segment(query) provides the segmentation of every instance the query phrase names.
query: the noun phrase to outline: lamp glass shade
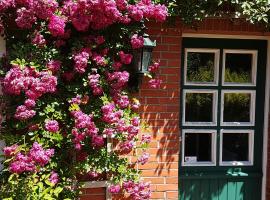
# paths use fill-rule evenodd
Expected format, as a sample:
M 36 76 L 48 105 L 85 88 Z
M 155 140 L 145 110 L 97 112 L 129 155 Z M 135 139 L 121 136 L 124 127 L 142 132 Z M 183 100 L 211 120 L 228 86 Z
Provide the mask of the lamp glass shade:
M 152 58 L 152 49 L 154 48 L 144 47 L 143 50 L 142 55 L 141 70 L 139 71 L 143 72 L 147 72 Z

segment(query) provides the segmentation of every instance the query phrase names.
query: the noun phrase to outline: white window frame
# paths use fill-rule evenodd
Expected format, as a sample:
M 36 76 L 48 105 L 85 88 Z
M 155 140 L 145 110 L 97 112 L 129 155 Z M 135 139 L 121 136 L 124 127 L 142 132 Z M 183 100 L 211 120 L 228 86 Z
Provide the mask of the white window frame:
M 221 126 L 254 126 L 255 124 L 255 115 L 256 97 L 256 91 L 254 90 L 222 90 L 221 93 L 221 115 L 220 120 Z M 250 94 L 250 122 L 224 122 L 224 99 L 225 93 L 235 93 Z
M 186 48 L 185 50 L 184 67 L 184 75 L 185 73 L 184 80 L 184 85 L 188 85 L 199 86 L 203 85 L 206 86 L 216 86 L 218 85 L 219 73 L 220 52 L 220 50 L 218 49 L 200 48 Z M 215 54 L 214 67 L 214 82 L 188 82 L 187 79 L 187 59 L 188 53 L 213 53 Z
M 222 73 L 222 85 L 227 86 L 256 86 L 257 70 L 258 52 L 257 50 L 252 50 L 234 49 L 224 49 L 223 52 L 223 56 Z M 226 61 L 226 55 L 227 53 L 236 54 L 251 54 L 252 56 L 252 61 L 251 78 L 251 82 L 249 83 L 239 83 L 229 82 L 225 82 L 225 71 L 226 65 L 225 67 Z
M 217 108 L 218 96 L 218 92 L 217 90 L 207 89 L 184 89 L 183 92 L 183 111 L 182 124 L 185 126 L 216 126 L 217 124 Z M 211 122 L 188 122 L 187 123 L 185 114 L 186 108 L 186 94 L 189 93 L 199 93 L 212 94 L 213 96 L 213 103 L 212 107 L 213 121 Z
M 231 130 L 226 130 L 222 129 L 220 132 L 220 156 L 219 165 L 222 166 L 252 166 L 254 162 L 254 130 L 249 129 L 247 130 L 238 130 L 240 129 L 235 130 L 229 129 Z M 249 143 L 248 156 L 248 161 L 223 161 L 222 154 L 223 156 L 223 134 L 227 134 L 226 133 L 244 134 L 248 134 Z
M 205 129 L 207 130 L 199 129 L 186 129 L 182 130 L 182 156 L 181 154 L 182 160 L 182 166 L 216 166 L 216 154 L 217 144 L 216 140 L 217 136 L 217 131 L 215 130 Z M 195 162 L 189 163 L 185 162 L 185 134 L 198 134 L 196 133 L 200 134 L 211 133 L 211 160 L 213 161 L 207 162 Z

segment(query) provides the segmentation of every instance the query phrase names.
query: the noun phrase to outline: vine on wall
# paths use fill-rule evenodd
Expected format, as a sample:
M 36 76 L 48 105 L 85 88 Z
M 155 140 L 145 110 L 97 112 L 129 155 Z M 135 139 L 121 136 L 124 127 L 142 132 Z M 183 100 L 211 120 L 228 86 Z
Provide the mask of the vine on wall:
M 147 145 L 151 139 L 150 135 L 138 136 L 140 124 L 140 119 L 137 113 L 139 106 L 139 101 L 130 97 L 127 85 L 132 70 L 133 50 L 143 47 L 144 22 L 149 19 L 153 19 L 157 21 L 165 21 L 167 14 L 167 8 L 163 5 L 154 3 L 150 0 L 130 1 L 120 0 L 6 0 L 0 2 L 0 8 L 1 30 L 7 42 L 7 51 L 1 62 L 2 87 L 4 92 L 1 117 L 1 138 L 5 141 L 3 169 L 0 175 L 0 199 L 77 199 L 81 185 L 77 177 L 83 174 L 93 178 L 105 177 L 111 181 L 110 192 L 117 193 L 122 190 L 128 193 L 135 199 L 148 199 L 151 193 L 149 183 L 142 182 L 139 176 L 140 172 L 130 166 L 134 164 L 146 164 L 149 155 L 146 151 Z M 106 147 L 107 140 L 112 139 L 116 141 L 121 152 L 128 153 L 135 149 L 141 149 L 143 153 L 138 158 L 135 163 L 129 163 L 127 159 L 114 151 L 108 151 Z M 150 83 L 149 87 L 158 88 L 161 80 L 155 78 L 154 73 L 159 67 L 158 62 L 150 66 Z
M 268 0 L 199 0 L 201 1 L 195 0 L 155 0 L 156 3 L 163 3 L 168 6 L 170 15 L 175 16 L 179 16 L 182 20 L 184 22 L 188 24 L 194 25 L 194 22 L 202 20 L 208 17 L 216 17 L 237 18 L 244 18 L 248 21 L 252 23 L 260 24 L 264 26 L 269 29 L 270 13 L 270 5 Z

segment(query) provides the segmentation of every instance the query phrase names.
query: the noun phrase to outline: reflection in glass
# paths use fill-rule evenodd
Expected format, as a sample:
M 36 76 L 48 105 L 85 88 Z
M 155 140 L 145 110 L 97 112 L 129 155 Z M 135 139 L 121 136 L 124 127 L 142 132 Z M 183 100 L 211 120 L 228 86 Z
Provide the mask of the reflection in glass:
M 223 161 L 248 161 L 249 159 L 249 134 L 245 133 L 223 133 L 222 156 Z
M 151 54 L 152 56 L 151 51 L 152 53 L 151 49 L 145 48 L 144 47 L 143 55 L 142 68 L 142 72 L 147 72 L 148 68 L 149 64 L 150 66 L 151 58 Z
M 186 133 L 185 136 L 185 151 L 184 149 L 185 155 L 184 154 L 185 160 L 185 162 L 209 162 L 213 159 L 211 159 L 212 145 L 212 140 L 211 133 Z
M 224 101 L 223 120 L 225 122 L 250 122 L 250 118 L 251 98 L 251 94 L 249 93 L 225 93 L 224 96 Z
M 225 70 L 225 82 L 230 83 L 251 83 L 252 81 L 252 66 L 253 60 L 252 62 L 253 56 L 254 55 L 250 54 L 226 53 Z
M 191 52 L 188 52 L 187 57 L 187 82 L 206 82 L 204 83 L 214 82 L 215 66 L 215 53 L 192 52 Z
M 185 118 L 186 122 L 213 122 L 213 94 L 211 93 L 186 93 Z

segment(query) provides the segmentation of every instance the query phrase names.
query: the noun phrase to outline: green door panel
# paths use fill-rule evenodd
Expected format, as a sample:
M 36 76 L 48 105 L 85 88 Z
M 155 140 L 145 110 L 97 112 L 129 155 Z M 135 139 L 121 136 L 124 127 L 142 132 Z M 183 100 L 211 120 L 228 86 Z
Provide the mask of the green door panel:
M 180 200 L 260 200 L 260 194 L 261 184 L 261 177 L 236 178 L 229 178 L 225 177 L 221 178 L 198 178 L 192 177 L 194 178 L 186 178 L 179 184 L 180 196 Z

